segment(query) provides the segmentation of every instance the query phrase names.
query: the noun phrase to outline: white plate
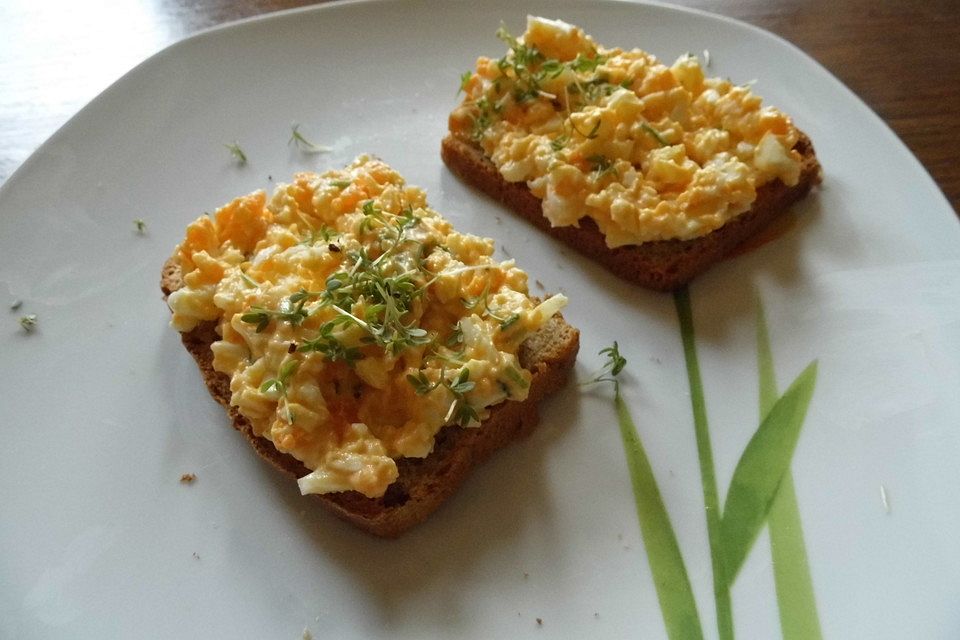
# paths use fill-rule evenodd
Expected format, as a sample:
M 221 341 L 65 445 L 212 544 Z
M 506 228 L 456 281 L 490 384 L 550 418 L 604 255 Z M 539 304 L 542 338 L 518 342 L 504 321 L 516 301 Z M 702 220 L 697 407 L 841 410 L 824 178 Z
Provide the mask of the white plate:
M 561 247 L 453 179 L 437 153 L 460 76 L 478 54 L 502 55 L 494 33 L 501 20 L 518 33 L 528 11 L 575 22 L 605 44 L 638 45 L 669 61 L 684 51 L 711 50 L 712 72 L 744 82 L 758 77 L 757 92 L 792 114 L 815 143 L 827 175 L 822 190 L 799 206 L 801 224 L 777 241 L 717 267 L 690 288 L 720 497 L 758 421 L 754 301 L 764 301 L 781 389 L 816 357 L 820 377 L 792 465 L 819 619 L 826 638 L 956 638 L 960 632 L 960 509 L 956 460 L 960 454 L 960 228 L 955 215 L 922 167 L 873 113 L 815 62 L 777 37 L 727 19 L 666 7 L 607 2 L 449 4 L 437 2 L 343 4 L 270 16 L 199 34 L 156 55 L 122 78 L 63 127 L 0 188 L 0 302 L 24 301 L 0 327 L 0 583 L 0 636 L 13 638 L 200 637 L 298 638 L 304 630 L 330 638 L 665 637 L 608 388 L 585 394 L 573 385 L 543 409 L 543 424 L 531 438 L 493 458 L 432 520 L 397 541 L 378 541 L 326 515 L 254 455 L 207 395 L 192 361 L 180 345 L 158 291 L 159 268 L 191 219 L 231 198 L 306 169 L 340 166 L 362 151 L 375 152 L 428 192 L 433 205 L 465 230 L 497 237 L 529 272 L 572 298 L 567 317 L 584 330 L 578 377 L 585 378 L 602 363 L 596 351 L 618 338 L 630 363 L 623 386 L 682 548 L 706 637 L 716 637 L 710 556 L 686 370 L 672 298 L 627 285 Z M 732 590 L 733 616 L 739 638 L 776 638 L 779 625 L 768 535 L 762 532 Z M 286 145 L 291 122 L 334 152 L 308 157 Z M 237 140 L 246 149 L 249 165 L 237 168 L 222 145 Z M 27 336 L 16 321 L 22 313 L 38 314 L 37 331 Z M 134 218 L 147 221 L 146 236 L 135 234 Z M 193 486 L 178 482 L 186 471 L 198 475 Z

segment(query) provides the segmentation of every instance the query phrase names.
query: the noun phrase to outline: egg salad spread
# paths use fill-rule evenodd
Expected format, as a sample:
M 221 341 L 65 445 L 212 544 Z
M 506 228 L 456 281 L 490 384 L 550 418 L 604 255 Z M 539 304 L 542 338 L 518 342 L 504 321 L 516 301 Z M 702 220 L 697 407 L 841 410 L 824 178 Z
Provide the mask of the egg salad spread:
M 517 355 L 520 344 L 567 303 L 561 294 L 539 303 L 528 295 L 526 274 L 511 261 L 494 261 L 492 240 L 456 232 L 448 221 L 427 206 L 425 191 L 405 184 L 399 173 L 377 159 L 362 155 L 343 170 L 297 174 L 291 183 L 279 185 L 269 199 L 262 190 L 234 200 L 214 213 L 191 222 L 175 256 L 181 267 L 183 286 L 168 297 L 174 328 L 186 333 L 202 322 L 215 322 L 220 339 L 212 344 L 214 370 L 230 376 L 231 402 L 250 423 L 255 434 L 270 440 L 279 451 L 294 456 L 312 471 L 298 481 L 302 494 L 356 490 L 369 497 L 381 496 L 398 475 L 395 458 L 428 456 L 436 433 L 448 423 L 477 428 L 495 404 L 527 398 L 532 374 L 521 367 Z
M 765 107 L 749 87 L 706 76 L 697 58 L 685 54 L 669 67 L 644 50 L 609 49 L 597 44 L 578 27 L 558 21 L 529 17 L 525 34 L 515 39 L 502 28 L 497 33 L 510 49 L 502 59 L 478 58 L 475 71 L 463 74 L 460 87 L 467 97 L 451 115 L 448 124 L 453 135 L 480 146 L 508 182 L 525 182 L 533 194 L 542 200 L 543 213 L 553 226 L 577 225 L 584 215 L 594 220 L 611 247 L 668 239 L 691 239 L 708 234 L 751 207 L 758 187 L 777 178 L 790 187 L 798 183 L 802 158 L 793 148 L 800 135 L 788 117 L 773 107 Z

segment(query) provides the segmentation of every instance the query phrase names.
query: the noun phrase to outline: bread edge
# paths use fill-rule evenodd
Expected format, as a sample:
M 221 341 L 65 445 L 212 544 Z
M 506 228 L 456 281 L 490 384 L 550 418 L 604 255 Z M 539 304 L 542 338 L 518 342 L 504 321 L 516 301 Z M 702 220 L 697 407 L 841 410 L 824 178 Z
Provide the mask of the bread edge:
M 445 502 L 467 478 L 471 470 L 497 450 L 530 433 L 539 422 L 539 402 L 564 385 L 575 362 L 579 347 L 579 331 L 570 325 L 558 314 L 522 344 L 518 355 L 522 366 L 532 372 L 532 379 L 527 399 L 523 401 L 506 401 L 492 408 L 489 416 L 479 428 L 444 427 L 437 435 L 433 452 L 424 459 L 404 458 L 397 460 L 399 477 L 381 498 L 369 498 L 355 491 L 313 495 L 321 504 L 340 518 L 376 536 L 394 538 L 425 520 Z M 243 435 L 259 455 L 289 477 L 298 478 L 310 472 L 299 460 L 276 449 L 271 441 L 254 434 L 250 424 L 230 402 L 230 377 L 213 369 L 213 356 L 210 345 L 219 338 L 214 321 L 202 323 L 192 330 L 181 334 L 181 341 L 196 363 L 211 396 L 226 409 L 234 428 Z M 181 270 L 172 257 L 163 265 L 161 287 L 164 299 L 182 286 Z
M 449 133 L 441 142 L 441 157 L 449 169 L 462 180 L 502 203 L 541 230 L 602 265 L 621 278 L 657 291 L 672 291 L 686 284 L 728 255 L 746 240 L 758 233 L 788 211 L 790 206 L 804 197 L 821 179 L 821 168 L 810 140 L 803 132 L 794 148 L 801 154 L 801 168 L 799 182 L 790 188 L 778 179 L 768 183 L 757 189 L 757 198 L 751 208 L 707 235 L 689 240 L 666 240 L 609 248 L 602 233 L 592 219 L 584 216 L 577 226 L 553 227 L 542 211 L 541 200 L 531 193 L 525 182 L 507 182 L 479 146 Z

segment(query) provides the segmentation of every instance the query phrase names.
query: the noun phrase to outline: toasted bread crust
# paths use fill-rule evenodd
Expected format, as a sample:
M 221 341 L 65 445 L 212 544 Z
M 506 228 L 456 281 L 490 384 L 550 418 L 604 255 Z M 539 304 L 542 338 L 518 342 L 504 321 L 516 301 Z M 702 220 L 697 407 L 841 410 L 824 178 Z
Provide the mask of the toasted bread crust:
M 810 139 L 803 133 L 795 148 L 802 157 L 801 172 L 798 184 L 789 188 L 778 179 L 757 189 L 757 198 L 750 210 L 741 214 L 717 230 L 696 239 L 654 241 L 612 248 L 607 247 L 603 234 L 589 217 L 582 218 L 577 226 L 553 227 L 542 211 L 541 200 L 532 194 L 524 181 L 516 183 L 506 181 L 495 166 L 475 144 L 450 134 L 441 143 L 441 156 L 451 171 L 463 180 L 501 202 L 539 228 L 604 266 L 618 276 L 651 289 L 668 292 L 682 286 L 730 253 L 739 245 L 788 211 L 789 206 L 804 197 L 821 178 L 821 170 Z
M 424 459 L 404 458 L 397 460 L 399 477 L 381 498 L 369 498 L 355 491 L 315 495 L 320 502 L 339 517 L 377 536 L 396 537 L 427 518 L 463 483 L 471 469 L 498 449 L 529 433 L 538 423 L 538 405 L 543 398 L 563 386 L 574 363 L 579 347 L 579 332 L 558 315 L 522 344 L 518 355 L 521 365 L 533 374 L 528 397 L 524 402 L 506 401 L 492 408 L 488 419 L 478 428 L 445 427 L 437 434 L 434 451 Z M 184 346 L 193 357 L 213 398 L 227 410 L 233 425 L 250 443 L 259 455 L 290 477 L 298 478 L 310 472 L 300 461 L 277 450 L 270 441 L 254 434 L 250 424 L 230 402 L 230 381 L 228 376 L 213 369 L 213 355 L 209 345 L 219 339 L 215 322 L 206 322 L 181 335 Z M 172 258 L 163 266 L 161 288 L 165 298 L 183 285 L 179 265 Z

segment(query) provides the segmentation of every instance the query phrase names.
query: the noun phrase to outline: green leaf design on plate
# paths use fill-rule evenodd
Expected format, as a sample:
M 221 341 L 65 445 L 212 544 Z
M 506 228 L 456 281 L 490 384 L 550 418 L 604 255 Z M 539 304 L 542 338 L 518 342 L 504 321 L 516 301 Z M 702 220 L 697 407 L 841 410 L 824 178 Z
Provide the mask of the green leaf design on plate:
M 822 637 L 796 494 L 792 474 L 789 468 L 784 474 L 768 516 L 771 552 L 782 635 L 785 640 L 818 640 Z M 768 329 L 762 304 L 758 299 L 757 308 L 757 361 L 759 377 L 760 419 L 765 418 L 776 402 L 778 393 Z
M 815 386 L 818 362 L 814 361 L 802 372 L 784 394 L 773 406 L 748 444 L 736 467 L 727 496 L 720 525 L 720 546 L 727 582 L 732 584 L 767 517 L 782 479 L 789 467 Z
M 643 447 L 628 408 L 622 398 L 616 385 L 615 403 L 633 489 L 640 527 L 652 575 L 668 636 L 672 640 L 698 639 L 703 637 L 701 626 L 690 582 L 676 537 L 648 458 Z
M 812 362 L 779 399 L 768 333 L 762 307 L 758 302 L 757 337 L 761 423 L 738 461 L 722 511 L 720 506 L 702 382 L 696 348 L 692 308 L 688 289 L 683 287 L 673 293 L 679 323 L 690 393 L 712 565 L 717 628 L 719 640 L 734 640 L 731 588 L 762 527 L 769 522 L 781 626 L 785 640 L 822 638 L 790 466 L 817 379 L 817 361 Z M 615 404 L 631 477 L 639 522 L 664 621 L 671 640 L 702 637 L 702 630 L 685 565 L 657 483 L 627 407 L 620 396 L 618 382 L 609 376 L 595 378 L 615 383 Z M 617 355 L 615 342 L 612 355 Z
M 783 640 L 820 640 L 822 636 L 808 561 L 792 474 L 788 471 L 784 476 L 768 517 L 775 584 Z

